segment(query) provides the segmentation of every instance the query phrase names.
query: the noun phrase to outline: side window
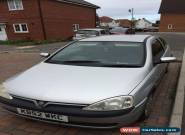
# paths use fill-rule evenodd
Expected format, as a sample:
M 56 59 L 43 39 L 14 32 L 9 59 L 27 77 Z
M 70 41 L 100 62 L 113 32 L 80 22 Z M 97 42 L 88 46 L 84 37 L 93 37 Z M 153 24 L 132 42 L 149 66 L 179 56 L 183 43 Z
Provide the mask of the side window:
M 162 45 L 158 40 L 154 40 L 152 44 L 152 48 L 153 62 L 155 63 L 160 61 L 160 59 L 163 55 L 164 54 L 164 50 Z

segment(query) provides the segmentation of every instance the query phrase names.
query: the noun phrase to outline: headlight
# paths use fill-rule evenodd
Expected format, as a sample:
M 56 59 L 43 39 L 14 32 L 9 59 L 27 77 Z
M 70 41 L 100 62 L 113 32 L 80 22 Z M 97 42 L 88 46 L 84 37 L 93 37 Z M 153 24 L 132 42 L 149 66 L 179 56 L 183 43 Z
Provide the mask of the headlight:
M 0 97 L 2 97 L 10 100 L 13 99 L 7 92 L 5 88 L 1 83 L 0 85 Z
M 119 96 L 121 97 L 116 97 L 104 100 L 91 105 L 87 107 L 83 108 L 83 110 L 94 111 L 107 111 L 120 110 L 127 109 L 133 107 L 133 97 L 131 96 Z

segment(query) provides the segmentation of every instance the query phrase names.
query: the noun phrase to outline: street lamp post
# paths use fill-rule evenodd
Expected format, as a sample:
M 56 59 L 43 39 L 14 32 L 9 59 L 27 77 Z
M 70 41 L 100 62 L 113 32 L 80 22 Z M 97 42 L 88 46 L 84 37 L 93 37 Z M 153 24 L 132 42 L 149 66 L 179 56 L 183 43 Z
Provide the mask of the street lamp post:
M 131 18 L 132 16 L 131 21 L 131 27 L 133 30 L 134 26 L 134 8 L 130 8 L 132 9 L 129 9 L 130 14 L 131 12 Z

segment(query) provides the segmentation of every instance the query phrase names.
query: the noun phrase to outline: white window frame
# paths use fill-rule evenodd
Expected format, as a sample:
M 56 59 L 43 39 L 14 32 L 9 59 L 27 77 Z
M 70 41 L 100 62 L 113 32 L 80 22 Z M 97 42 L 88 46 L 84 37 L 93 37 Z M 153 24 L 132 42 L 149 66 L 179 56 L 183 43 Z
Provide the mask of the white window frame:
M 78 31 L 80 27 L 80 25 L 78 24 L 73 24 L 73 28 L 72 26 L 74 32 Z
M 168 29 L 171 30 L 173 29 L 173 24 L 168 24 Z
M 27 23 L 15 23 L 17 24 L 13 24 L 14 32 L 15 33 L 29 33 L 29 31 Z M 27 29 L 27 31 L 23 31 L 22 26 L 22 25 L 26 25 Z M 16 31 L 15 25 L 19 25 L 20 31 Z
M 15 2 L 15 0 L 13 0 L 13 3 L 15 8 L 13 10 L 10 6 L 9 0 L 7 0 L 7 4 L 8 4 L 9 11 L 13 11 L 20 10 L 24 10 L 22 0 L 20 0 L 20 2 L 21 8 L 17 8 Z

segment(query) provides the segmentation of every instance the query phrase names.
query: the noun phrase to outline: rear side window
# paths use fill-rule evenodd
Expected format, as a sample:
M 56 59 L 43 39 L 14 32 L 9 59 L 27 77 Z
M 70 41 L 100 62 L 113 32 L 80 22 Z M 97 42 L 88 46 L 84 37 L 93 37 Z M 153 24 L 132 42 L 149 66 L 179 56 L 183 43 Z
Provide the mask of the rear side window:
M 164 52 L 163 46 L 162 45 L 158 40 L 154 40 L 152 44 L 152 51 L 153 59 L 154 63 L 159 61 L 162 56 L 163 56 Z

